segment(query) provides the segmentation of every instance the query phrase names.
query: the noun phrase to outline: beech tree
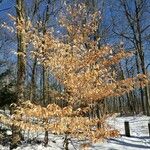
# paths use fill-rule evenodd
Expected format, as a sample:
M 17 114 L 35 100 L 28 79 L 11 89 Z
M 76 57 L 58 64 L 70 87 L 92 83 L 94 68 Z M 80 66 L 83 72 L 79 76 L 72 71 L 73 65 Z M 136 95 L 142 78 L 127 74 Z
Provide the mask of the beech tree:
M 133 78 L 129 78 L 121 80 L 117 80 L 117 75 L 112 65 L 119 63 L 123 59 L 130 56 L 132 57 L 132 53 L 128 53 L 121 49 L 117 51 L 113 49 L 113 47 L 108 45 L 101 47 L 98 46 L 99 39 L 94 39 L 93 37 L 98 27 L 100 16 L 99 12 L 88 12 L 85 4 L 79 4 L 71 6 L 66 6 L 64 10 L 60 15 L 60 24 L 64 33 L 63 35 L 59 37 L 55 36 L 53 29 L 46 30 L 44 34 L 35 27 L 33 27 L 30 20 L 27 21 L 17 25 L 17 29 L 20 31 L 24 30 L 25 45 L 31 44 L 37 51 L 31 52 L 32 56 L 37 58 L 38 63 L 40 63 L 50 70 L 58 81 L 63 86 L 63 90 L 59 91 L 52 90 L 53 98 L 60 100 L 63 99 L 67 100 L 67 107 L 61 107 L 56 104 L 49 104 L 44 107 L 40 105 L 32 103 L 29 101 L 23 102 L 18 106 L 15 114 L 11 118 L 1 115 L 1 122 L 8 125 L 14 125 L 23 130 L 40 131 L 64 135 L 65 136 L 64 145 L 65 149 L 68 150 L 68 138 L 75 137 L 79 139 L 89 140 L 94 142 L 104 138 L 118 135 L 118 131 L 108 127 L 105 121 L 108 116 L 98 117 L 91 117 L 89 116 L 91 109 L 93 109 L 95 103 L 102 101 L 106 98 L 118 96 L 122 95 L 132 90 L 136 87 L 144 86 L 148 82 L 146 75 L 140 74 Z M 43 26 L 42 22 L 38 22 L 38 25 Z M 37 119 L 33 123 L 33 117 Z

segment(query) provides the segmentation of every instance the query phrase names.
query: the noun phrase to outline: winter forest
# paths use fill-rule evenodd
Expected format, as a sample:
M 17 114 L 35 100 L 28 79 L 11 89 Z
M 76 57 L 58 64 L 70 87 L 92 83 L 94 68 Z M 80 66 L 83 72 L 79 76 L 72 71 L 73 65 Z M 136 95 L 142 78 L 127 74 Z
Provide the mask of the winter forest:
M 139 150 L 150 149 L 150 0 L 0 0 L 0 149 L 3 150 L 100 150 Z

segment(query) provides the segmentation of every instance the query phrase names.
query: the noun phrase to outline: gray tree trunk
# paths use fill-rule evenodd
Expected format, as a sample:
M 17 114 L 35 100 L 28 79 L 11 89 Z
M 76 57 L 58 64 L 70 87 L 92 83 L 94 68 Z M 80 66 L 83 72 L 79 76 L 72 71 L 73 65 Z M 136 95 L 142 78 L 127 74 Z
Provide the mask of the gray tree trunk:
M 24 34 L 22 30 L 17 29 L 17 34 L 18 50 L 17 49 L 18 55 L 18 62 L 17 79 L 17 104 L 18 106 L 20 102 L 24 101 L 24 91 L 25 75 L 25 65 L 26 67 L 25 54 L 26 50 Z M 12 142 L 10 148 L 11 149 L 15 148 L 20 144 L 21 138 L 22 138 L 20 129 L 14 125 L 12 127 Z M 24 0 L 16 0 L 16 11 L 17 15 L 16 20 L 17 26 L 25 17 L 24 4 Z M 16 108 L 14 107 L 11 109 L 11 113 L 14 114 Z

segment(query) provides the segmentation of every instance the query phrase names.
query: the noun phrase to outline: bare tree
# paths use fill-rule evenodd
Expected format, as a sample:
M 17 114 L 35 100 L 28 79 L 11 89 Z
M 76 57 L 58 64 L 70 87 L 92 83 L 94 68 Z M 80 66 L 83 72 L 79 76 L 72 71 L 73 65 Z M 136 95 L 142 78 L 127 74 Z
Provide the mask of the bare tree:
M 137 72 L 138 73 L 142 73 L 146 75 L 147 73 L 145 61 L 145 56 L 147 40 L 146 39 L 147 36 L 146 31 L 147 33 L 150 29 L 150 22 L 145 20 L 147 16 L 148 10 L 149 1 L 145 0 L 135 0 L 131 1 L 125 0 L 119 0 L 119 4 L 118 2 L 116 7 L 115 8 L 116 2 L 112 3 L 112 17 L 114 26 L 113 31 L 119 38 L 124 39 L 125 43 L 124 43 L 128 49 L 131 49 L 135 51 L 135 61 Z M 150 101 L 149 97 L 148 86 L 144 88 L 144 91 L 142 88 L 140 89 L 142 106 L 143 112 L 145 114 L 150 115 L 149 109 L 150 107 Z M 114 15 L 115 13 L 116 15 L 115 17 Z M 130 67 L 132 67 L 131 65 L 130 63 Z M 120 16 L 117 15 L 120 14 Z

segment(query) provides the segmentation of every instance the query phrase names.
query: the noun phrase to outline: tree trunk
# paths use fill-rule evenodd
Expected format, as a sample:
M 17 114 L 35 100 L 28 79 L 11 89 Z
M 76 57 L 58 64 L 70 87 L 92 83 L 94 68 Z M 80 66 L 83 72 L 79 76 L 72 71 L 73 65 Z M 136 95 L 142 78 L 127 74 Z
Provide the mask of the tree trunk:
M 49 98 L 48 93 L 48 86 L 49 88 L 48 83 L 49 85 L 48 81 L 49 83 L 48 68 L 43 65 L 43 103 L 45 107 L 48 103 L 48 96 Z M 43 35 L 45 35 L 46 31 L 46 26 L 50 18 L 50 13 L 49 15 L 50 10 L 50 6 L 51 2 L 50 0 L 47 1 L 47 6 L 45 14 L 43 16 L 45 17 L 43 21 Z M 45 128 L 45 139 L 44 137 L 45 146 L 47 146 L 48 142 L 48 132 Z M 48 118 L 46 118 L 46 122 L 48 122 Z M 43 41 L 43 45 L 45 42 L 46 41 Z M 44 51 L 44 48 L 43 49 Z
M 30 99 L 31 101 L 35 100 L 36 93 L 36 89 L 35 78 L 35 74 L 36 68 L 37 60 L 35 57 L 32 70 L 31 82 L 30 95 Z
M 68 135 L 66 133 L 64 141 L 64 148 L 65 150 L 69 150 L 68 144 L 69 145 L 68 139 Z
M 25 75 L 25 48 L 26 50 L 24 34 L 22 30 L 18 29 L 17 30 L 17 34 L 18 50 L 17 49 L 18 55 L 18 62 L 17 79 L 17 105 L 24 100 L 24 91 Z M 25 13 L 24 8 L 24 0 L 16 0 L 16 11 L 17 15 L 16 22 L 17 25 L 21 23 L 22 24 L 24 20 Z M 10 148 L 11 149 L 16 148 L 19 144 L 21 140 L 22 136 L 21 137 L 21 132 L 19 128 L 13 125 L 12 128 L 12 142 Z M 13 115 L 15 112 L 16 107 L 12 107 L 11 112 Z

